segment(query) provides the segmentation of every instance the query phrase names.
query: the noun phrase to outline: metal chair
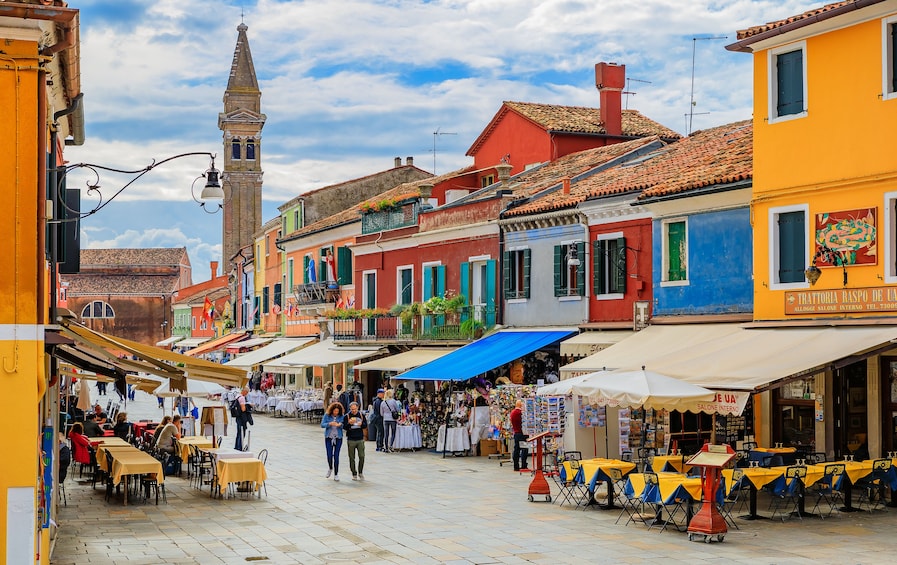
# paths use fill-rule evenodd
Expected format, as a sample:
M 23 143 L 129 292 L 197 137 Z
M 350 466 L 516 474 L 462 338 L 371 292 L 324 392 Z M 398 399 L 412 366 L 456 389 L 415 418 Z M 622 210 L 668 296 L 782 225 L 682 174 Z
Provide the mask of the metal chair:
M 732 484 L 722 501 L 718 503 L 718 510 L 728 524 L 732 526 L 736 529 L 740 529 L 732 514 L 733 509 L 740 504 L 743 505 L 745 501 L 742 498 L 742 494 L 750 488 L 745 479 L 743 468 L 739 467 L 734 467 L 732 475 Z
M 838 488 L 838 482 L 846 469 L 844 463 L 835 463 L 825 465 L 823 477 L 814 485 L 812 492 L 816 497 L 816 501 L 811 513 L 815 514 L 819 508 L 820 504 L 823 500 L 827 502 L 829 506 L 829 512 L 824 517 L 822 513 L 819 514 L 820 518 L 830 517 L 836 506 L 844 505 L 844 495 Z
M 258 454 L 257 458 L 261 461 L 263 466 L 266 466 L 267 462 L 268 454 L 268 449 L 262 449 Z M 262 488 L 264 488 L 265 495 L 267 496 L 266 481 L 262 481 Z
M 885 492 L 887 488 L 888 473 L 892 463 L 890 459 L 877 459 L 873 461 L 872 473 L 866 477 L 858 481 L 854 486 L 860 493 L 858 500 L 858 509 L 867 506 L 870 513 L 877 509 L 884 509 L 885 499 Z
M 815 452 L 808 456 L 808 460 L 811 459 L 815 464 L 823 463 L 827 462 L 827 454 L 824 452 Z
M 773 489 L 773 506 L 771 518 L 775 517 L 776 513 L 780 513 L 783 507 L 788 509 L 788 513 L 781 513 L 783 523 L 786 515 L 796 515 L 802 520 L 803 517 L 799 511 L 799 504 L 800 500 L 804 495 L 804 482 L 806 478 L 807 470 L 806 466 L 789 466 L 786 470 L 784 481 L 779 488 Z
M 645 478 L 643 491 L 640 493 L 633 492 L 631 488 L 625 488 L 621 490 L 623 496 L 620 498 L 622 510 L 615 523 L 616 525 L 624 515 L 629 515 L 624 525 L 628 525 L 631 522 L 642 522 L 643 525 L 649 526 L 654 523 L 657 517 L 657 509 L 655 504 L 648 501 L 650 496 L 654 496 L 653 490 L 657 489 L 657 479 L 656 475 L 652 473 L 650 478 L 649 474 L 645 474 Z M 650 510 L 646 510 L 649 506 Z
M 588 489 L 581 477 L 580 464 L 579 460 L 568 460 L 569 467 L 571 471 L 569 475 L 562 479 L 560 473 L 554 478 L 560 490 L 557 500 L 560 506 L 567 502 L 573 503 L 577 506 L 587 500 L 588 493 Z
M 656 452 L 656 448 L 643 447 L 637 448 L 637 459 L 636 463 L 639 470 L 643 472 L 650 470 L 652 470 L 651 463 Z

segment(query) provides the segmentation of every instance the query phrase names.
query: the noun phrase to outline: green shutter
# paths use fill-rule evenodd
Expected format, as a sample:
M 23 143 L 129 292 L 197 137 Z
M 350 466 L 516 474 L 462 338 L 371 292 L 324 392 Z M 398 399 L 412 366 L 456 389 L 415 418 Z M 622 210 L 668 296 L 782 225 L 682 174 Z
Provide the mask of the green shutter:
M 487 260 L 486 265 L 486 293 L 485 302 L 486 306 L 485 325 L 488 327 L 495 325 L 496 305 L 497 260 Z
M 531 250 L 526 248 L 523 252 L 523 284 L 524 298 L 529 299 L 530 297 L 531 264 Z
M 459 294 L 464 295 L 468 302 L 468 304 L 470 299 L 469 292 L 469 278 L 470 266 L 468 262 L 464 262 L 460 264 L 459 287 Z
M 614 251 L 614 268 L 612 272 L 614 273 L 614 284 L 613 291 L 617 293 L 626 293 L 627 270 L 625 238 L 618 238 L 615 242 L 617 247 Z
M 563 246 L 559 245 L 554 247 L 554 295 L 557 297 L 565 294 L 563 286 L 563 279 L 562 277 L 566 262 L 563 251 Z
M 502 268 L 503 276 L 502 274 L 503 295 L 504 299 L 514 298 L 517 290 L 512 284 L 511 275 L 511 258 L 512 254 L 508 251 L 504 251 L 502 254 Z
M 576 267 L 576 279 L 577 289 L 579 296 L 586 296 L 585 287 L 586 262 L 585 247 L 585 242 L 578 242 L 576 245 L 578 257 L 580 258 L 580 265 Z
M 422 301 L 426 301 L 433 296 L 433 281 L 432 279 L 435 266 L 425 266 L 422 270 Z
M 277 282 L 274 286 L 274 291 L 273 302 L 275 305 L 282 306 L 283 302 L 282 301 L 282 284 Z
M 777 74 L 777 116 L 797 114 L 804 111 L 803 90 L 803 54 L 802 49 L 782 54 L 776 56 Z
M 440 265 L 436 267 L 436 281 L 437 285 L 435 291 L 436 295 L 441 297 L 445 297 L 445 271 L 446 267 L 444 265 Z
M 604 284 L 605 277 L 606 253 L 605 245 L 603 240 L 597 240 L 593 242 L 593 294 L 597 296 L 605 293 Z
M 310 284 L 308 266 L 310 262 L 310 259 L 308 255 L 304 255 L 303 258 L 303 284 Z
M 341 285 L 348 285 L 352 284 L 353 278 L 352 250 L 345 246 L 337 248 L 337 271 L 338 283 Z
M 778 283 L 786 283 L 804 282 L 805 278 L 804 269 L 806 239 L 805 214 L 801 211 L 778 214 L 779 247 L 778 251 L 779 257 Z
M 667 224 L 668 258 L 668 268 L 669 266 L 667 281 L 679 281 L 686 280 L 686 265 L 685 232 L 685 222 L 675 222 Z

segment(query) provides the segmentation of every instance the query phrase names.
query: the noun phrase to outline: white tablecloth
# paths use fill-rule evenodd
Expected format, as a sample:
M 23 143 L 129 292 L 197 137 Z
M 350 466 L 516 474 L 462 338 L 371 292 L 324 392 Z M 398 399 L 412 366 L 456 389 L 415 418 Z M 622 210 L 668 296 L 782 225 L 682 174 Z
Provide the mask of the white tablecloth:
M 275 411 L 291 415 L 296 415 L 296 406 L 295 402 L 291 399 L 284 399 L 286 400 L 281 400 L 276 404 Z
M 316 409 L 324 409 L 323 400 L 298 400 L 295 402 L 296 408 L 300 411 L 305 412 L 310 411 Z
M 422 440 L 420 427 L 416 424 L 410 425 L 400 425 L 396 427 L 396 433 L 392 448 L 395 449 L 414 449 L 422 447 Z
M 255 456 L 254 452 L 241 451 L 231 448 L 221 448 L 209 449 L 201 448 L 200 451 L 205 451 L 212 455 L 213 459 L 216 461 L 220 459 L 249 458 L 254 458 Z
M 246 398 L 248 402 L 255 407 L 266 406 L 268 398 L 264 392 L 258 391 L 250 391 Z
M 436 452 L 448 451 L 446 452 L 458 452 L 470 450 L 470 440 L 469 433 L 466 427 L 449 428 L 446 441 L 446 429 L 445 425 L 441 425 L 438 431 Z

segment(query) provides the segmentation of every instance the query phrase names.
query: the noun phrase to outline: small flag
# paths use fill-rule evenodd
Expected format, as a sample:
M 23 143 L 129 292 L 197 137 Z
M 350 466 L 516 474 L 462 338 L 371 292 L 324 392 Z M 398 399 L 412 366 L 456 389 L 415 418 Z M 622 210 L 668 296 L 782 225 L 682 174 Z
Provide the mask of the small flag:
M 351 295 L 348 300 L 348 308 L 354 308 L 355 304 L 355 296 L 353 295 Z
M 343 299 L 341 295 L 340 297 L 336 303 L 335 307 L 337 308 L 335 309 L 341 309 L 345 307 L 345 304 Z
M 203 313 L 203 318 L 207 319 L 211 322 L 214 315 L 214 304 L 210 301 L 208 297 L 204 298 Z

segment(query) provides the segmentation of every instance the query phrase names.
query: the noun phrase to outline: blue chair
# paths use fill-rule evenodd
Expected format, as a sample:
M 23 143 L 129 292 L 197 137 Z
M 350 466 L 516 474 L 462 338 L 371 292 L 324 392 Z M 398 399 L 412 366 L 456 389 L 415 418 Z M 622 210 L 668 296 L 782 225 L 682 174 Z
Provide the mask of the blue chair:
M 784 508 L 788 509 L 787 513 L 780 513 L 783 523 L 786 517 L 795 514 L 802 520 L 802 516 L 799 510 L 800 499 L 804 496 L 804 482 L 806 478 L 807 470 L 806 466 L 789 466 L 786 471 L 784 481 L 778 482 L 772 491 L 773 499 L 773 511 L 771 517 L 772 518 Z
M 819 514 L 820 518 L 830 517 L 836 506 L 844 505 L 844 498 L 843 494 L 838 487 L 840 478 L 846 469 L 844 463 L 826 464 L 824 471 L 824 475 L 814 486 L 812 492 L 816 497 L 816 502 L 812 511 L 815 514 L 819 508 L 821 502 L 824 501 L 829 504 L 829 512 L 825 515 Z

